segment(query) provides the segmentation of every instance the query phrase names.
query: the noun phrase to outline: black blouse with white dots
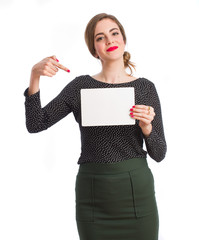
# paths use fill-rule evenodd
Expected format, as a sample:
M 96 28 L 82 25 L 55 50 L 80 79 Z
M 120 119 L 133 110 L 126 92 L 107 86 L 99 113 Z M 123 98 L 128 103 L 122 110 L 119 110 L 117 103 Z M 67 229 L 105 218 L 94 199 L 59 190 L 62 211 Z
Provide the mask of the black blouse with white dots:
M 154 83 L 145 78 L 139 78 L 129 82 L 114 84 L 107 83 L 96 80 L 89 75 L 82 75 L 77 77 L 66 85 L 64 89 L 51 101 L 44 107 L 41 106 L 40 95 L 40 91 L 32 95 L 28 96 L 28 87 L 24 93 L 25 99 L 26 121 L 27 130 L 31 133 L 36 133 L 47 129 L 72 112 L 76 121 L 79 125 L 81 136 L 81 153 L 78 162 L 80 164 L 88 162 L 103 163 L 114 163 L 133 158 L 146 158 L 148 153 L 151 158 L 158 162 L 164 159 L 167 149 L 163 126 L 160 102 Z M 148 137 L 144 137 L 136 119 L 136 125 L 123 125 L 101 126 L 87 126 L 85 127 L 81 125 L 81 114 L 80 91 L 82 89 L 95 88 L 118 88 L 121 87 L 134 87 L 135 91 L 135 105 L 143 105 L 152 106 L 156 114 L 152 123 L 152 131 Z M 143 148 L 143 141 L 145 141 L 147 152 Z M 130 109 L 133 106 L 129 106 Z

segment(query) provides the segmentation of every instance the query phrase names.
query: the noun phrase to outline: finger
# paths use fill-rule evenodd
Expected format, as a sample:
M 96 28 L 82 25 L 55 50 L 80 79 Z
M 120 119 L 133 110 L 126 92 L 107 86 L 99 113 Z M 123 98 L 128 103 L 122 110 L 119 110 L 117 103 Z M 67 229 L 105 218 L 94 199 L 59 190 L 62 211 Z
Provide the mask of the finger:
M 70 70 L 58 62 L 56 60 L 52 59 L 52 64 L 57 67 L 67 72 L 70 72 Z
M 42 75 L 50 77 L 51 77 L 55 76 L 46 70 L 44 70 Z
M 52 64 L 59 68 L 67 72 L 70 72 L 70 70 L 61 64 L 60 64 L 58 59 L 57 59 L 55 55 L 51 56 L 50 58 L 53 60 L 50 62 L 54 63 Z
M 135 119 L 138 120 L 142 121 L 146 123 L 147 121 L 147 123 L 151 123 L 153 121 L 154 117 L 153 115 L 149 115 L 144 113 L 138 113 L 132 112 L 134 113 L 130 113 L 130 116 Z
M 140 121 L 146 124 L 150 124 L 152 121 L 153 120 L 149 119 L 137 116 L 133 116 L 132 118 Z
M 54 54 L 53 56 L 49 57 L 58 62 L 58 60 Z
M 145 109 L 147 108 L 131 108 L 130 111 L 134 113 L 143 113 L 148 114 L 149 112 L 150 111 Z
M 48 67 L 47 72 L 53 75 L 55 75 L 57 71 L 56 71 L 50 67 Z
M 138 113 L 134 112 L 133 115 L 135 117 L 147 119 L 152 121 L 153 120 L 153 116 L 145 113 Z
M 57 62 L 54 64 L 59 68 L 67 72 L 70 72 L 70 70 L 61 64 Z
M 142 118 L 138 119 L 136 119 L 143 123 L 147 125 L 151 124 L 151 121 L 150 121 L 146 119 L 140 119 Z
M 58 68 L 54 65 L 52 64 L 56 61 L 55 60 L 49 57 L 49 59 L 48 57 L 46 61 L 45 59 L 44 65 L 44 69 L 47 70 L 50 68 L 54 71 L 57 72 L 58 70 Z
M 131 108 L 134 109 L 138 110 L 137 109 L 149 110 L 149 107 L 150 107 L 150 110 L 154 110 L 153 107 L 150 106 L 144 105 L 135 105 Z
M 46 62 L 44 67 L 44 71 L 49 72 L 51 74 L 55 75 L 58 70 L 54 65 L 53 67 L 53 64 L 49 61 L 47 62 Z M 54 61 L 53 59 L 52 61 Z
M 148 107 L 145 105 L 135 105 L 132 107 L 139 109 L 137 108 L 142 109 L 146 109 Z
M 150 107 L 149 106 L 143 105 L 135 105 L 135 107 L 132 107 L 130 110 L 130 111 L 135 112 L 140 112 L 148 114 L 150 114 L 154 115 L 154 111 L 153 107 L 148 108 Z
M 51 63 L 48 65 L 53 71 L 58 72 L 59 69 L 56 67 Z
M 148 111 L 149 110 L 144 109 L 134 108 L 129 110 L 132 111 L 134 113 L 146 113 L 147 115 Z

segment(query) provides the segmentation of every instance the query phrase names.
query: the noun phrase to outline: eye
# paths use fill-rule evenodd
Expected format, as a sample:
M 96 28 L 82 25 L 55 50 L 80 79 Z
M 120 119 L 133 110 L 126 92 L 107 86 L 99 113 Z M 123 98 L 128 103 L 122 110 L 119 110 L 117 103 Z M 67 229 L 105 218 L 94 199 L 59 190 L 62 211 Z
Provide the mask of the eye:
M 99 41 L 103 39 L 103 37 L 100 37 L 95 40 L 98 41 Z
M 113 32 L 113 35 L 119 35 L 119 33 L 117 32 Z

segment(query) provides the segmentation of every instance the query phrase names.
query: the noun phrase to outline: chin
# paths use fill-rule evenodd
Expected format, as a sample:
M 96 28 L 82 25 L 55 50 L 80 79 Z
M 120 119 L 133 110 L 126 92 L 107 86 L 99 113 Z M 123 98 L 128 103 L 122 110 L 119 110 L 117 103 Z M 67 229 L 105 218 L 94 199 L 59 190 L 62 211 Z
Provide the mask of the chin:
M 121 55 L 122 54 L 118 55 L 111 56 L 108 58 L 105 59 L 108 61 L 116 61 L 119 60 L 117 61 L 122 60 L 123 62 L 123 54 Z

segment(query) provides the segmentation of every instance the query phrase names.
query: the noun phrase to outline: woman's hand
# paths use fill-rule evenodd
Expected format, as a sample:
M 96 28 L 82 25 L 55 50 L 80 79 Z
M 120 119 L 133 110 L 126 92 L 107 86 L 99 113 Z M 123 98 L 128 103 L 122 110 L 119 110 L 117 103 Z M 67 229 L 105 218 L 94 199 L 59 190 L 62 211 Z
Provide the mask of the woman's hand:
M 36 77 L 45 76 L 53 77 L 58 71 L 59 68 L 67 72 L 70 72 L 70 70 L 59 63 L 58 58 L 57 60 L 56 56 L 53 56 L 45 58 L 44 59 L 33 66 L 32 71 L 32 75 Z
M 129 110 L 131 111 L 130 116 L 135 119 L 138 120 L 139 120 L 139 125 L 142 130 L 143 133 L 146 137 L 149 136 L 152 130 L 152 126 L 151 122 L 153 121 L 155 114 L 153 107 L 144 105 L 135 105 Z
M 40 76 L 44 76 L 53 77 L 58 71 L 58 69 L 61 69 L 67 72 L 70 72 L 70 70 L 61 64 L 59 62 L 55 55 L 50 57 L 47 57 L 33 66 L 31 73 L 30 83 L 28 93 L 28 95 L 31 95 L 39 91 L 39 84 Z

